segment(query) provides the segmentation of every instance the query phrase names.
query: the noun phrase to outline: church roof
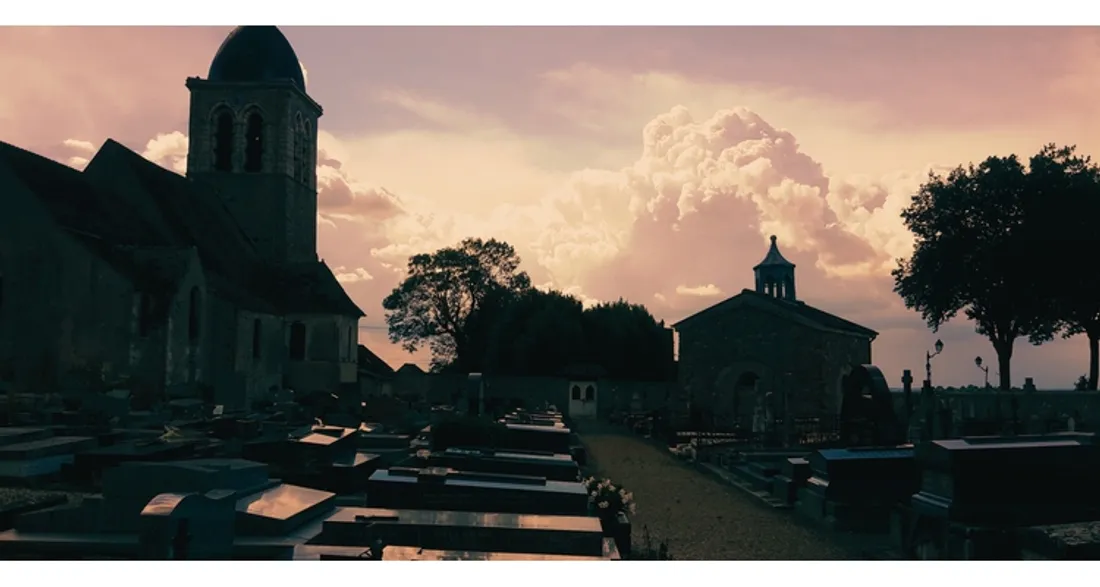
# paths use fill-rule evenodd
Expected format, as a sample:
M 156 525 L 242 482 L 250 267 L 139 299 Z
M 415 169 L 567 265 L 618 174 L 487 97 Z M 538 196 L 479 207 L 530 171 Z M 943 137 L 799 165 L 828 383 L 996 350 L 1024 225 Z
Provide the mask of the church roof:
M 231 31 L 218 50 L 211 64 L 208 75 L 208 80 L 218 82 L 264 82 L 284 80 L 292 83 L 304 92 L 306 88 L 305 79 L 299 60 L 292 46 L 280 30 L 274 26 L 240 26 Z
M 357 362 L 360 370 L 381 377 L 391 376 L 395 374 L 395 370 L 365 345 L 360 344 L 357 348 Z
M 767 304 L 767 307 L 802 321 L 808 325 L 820 330 L 839 332 L 870 338 L 877 337 L 877 332 L 828 312 L 809 306 L 803 302 L 784 299 L 747 289 L 738 294 L 683 319 L 672 326 L 678 329 L 687 324 L 696 322 L 701 318 L 710 315 L 719 308 L 731 309 L 746 303 L 755 304 Z
M 9 163 L 9 167 L 15 175 L 37 198 L 58 225 L 68 231 L 104 239 L 110 236 L 109 243 L 156 244 L 156 238 L 139 219 L 135 211 L 125 206 L 119 206 L 111 194 L 87 182 L 79 171 L 36 154 L 0 141 L 0 156 Z
M 777 243 L 777 237 L 773 234 L 770 238 L 771 243 L 764 259 L 757 265 L 753 267 L 753 271 L 766 267 L 783 267 L 794 268 L 795 265 L 783 257 L 778 248 Z
M 271 314 L 303 314 L 320 313 L 359 317 L 365 315 L 345 293 L 328 266 L 320 261 L 285 268 L 263 264 L 253 246 L 215 192 L 154 163 L 114 141 L 109 139 L 82 172 L 0 141 L 0 156 L 54 218 L 55 222 L 145 292 L 172 294 L 186 270 L 188 255 L 197 254 L 215 291 L 244 309 Z

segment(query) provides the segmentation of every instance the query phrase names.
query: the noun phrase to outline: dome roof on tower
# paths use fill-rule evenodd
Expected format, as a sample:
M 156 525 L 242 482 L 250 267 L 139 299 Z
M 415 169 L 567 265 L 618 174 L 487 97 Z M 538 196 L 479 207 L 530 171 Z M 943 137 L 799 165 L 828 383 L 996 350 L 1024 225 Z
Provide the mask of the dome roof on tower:
M 777 237 L 773 235 L 770 239 L 771 244 L 764 259 L 753 269 L 755 270 L 767 267 L 775 267 L 794 268 L 795 265 L 783 257 L 778 248 L 777 243 Z
M 305 80 L 298 58 L 291 44 L 276 26 L 241 26 L 234 29 L 227 37 L 218 50 L 212 61 L 208 76 L 208 81 L 223 82 L 264 82 L 280 80 L 289 81 L 305 92 Z

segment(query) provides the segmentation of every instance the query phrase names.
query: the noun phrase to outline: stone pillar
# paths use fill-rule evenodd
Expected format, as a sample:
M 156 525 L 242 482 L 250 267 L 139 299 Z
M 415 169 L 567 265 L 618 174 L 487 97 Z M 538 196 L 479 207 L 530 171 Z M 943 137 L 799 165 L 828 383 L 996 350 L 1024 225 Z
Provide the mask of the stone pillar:
M 929 380 L 925 380 L 922 387 L 920 401 L 922 421 L 920 437 L 920 442 L 928 442 L 935 439 L 935 423 L 937 408 L 937 402 L 935 396 L 935 392 Z
M 907 431 L 911 418 L 913 409 L 912 400 L 912 388 L 913 378 L 910 370 L 907 369 L 903 371 L 902 379 L 904 398 L 904 412 L 902 420 Z

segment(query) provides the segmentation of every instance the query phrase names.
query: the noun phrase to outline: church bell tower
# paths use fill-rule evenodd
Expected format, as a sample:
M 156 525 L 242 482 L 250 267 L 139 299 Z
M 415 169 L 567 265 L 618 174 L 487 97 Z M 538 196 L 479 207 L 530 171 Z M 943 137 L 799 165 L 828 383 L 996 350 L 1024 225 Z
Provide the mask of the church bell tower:
M 305 76 L 295 52 L 283 33 L 275 26 L 241 26 L 233 30 L 219 48 L 211 64 L 207 78 L 189 78 L 186 84 L 191 93 L 187 176 L 216 189 L 226 205 L 266 261 L 280 266 L 316 261 L 317 180 L 316 176 L 317 122 L 323 110 L 306 92 Z
M 755 292 L 790 301 L 796 301 L 795 290 L 795 278 L 794 273 L 795 265 L 784 258 L 777 247 L 777 237 L 773 235 L 770 239 L 771 244 L 764 259 L 757 265 L 753 269 L 755 277 Z

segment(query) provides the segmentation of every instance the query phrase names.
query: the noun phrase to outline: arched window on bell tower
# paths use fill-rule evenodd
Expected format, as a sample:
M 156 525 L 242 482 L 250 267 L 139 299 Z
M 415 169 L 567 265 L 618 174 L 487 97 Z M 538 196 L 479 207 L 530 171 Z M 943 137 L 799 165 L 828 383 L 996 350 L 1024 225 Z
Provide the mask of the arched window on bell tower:
M 213 117 L 214 125 L 213 147 L 214 167 L 215 171 L 232 171 L 233 163 L 234 128 L 234 118 L 232 112 L 226 108 L 218 110 Z
M 259 112 L 253 112 L 247 116 L 245 138 L 246 138 L 245 151 L 245 160 L 244 171 L 250 173 L 260 173 L 263 169 L 264 136 L 263 117 Z

